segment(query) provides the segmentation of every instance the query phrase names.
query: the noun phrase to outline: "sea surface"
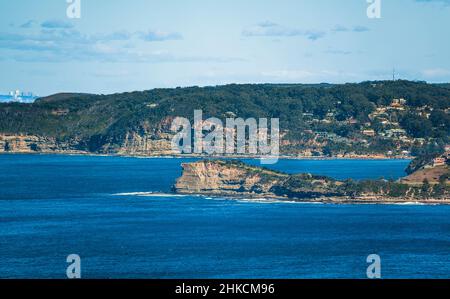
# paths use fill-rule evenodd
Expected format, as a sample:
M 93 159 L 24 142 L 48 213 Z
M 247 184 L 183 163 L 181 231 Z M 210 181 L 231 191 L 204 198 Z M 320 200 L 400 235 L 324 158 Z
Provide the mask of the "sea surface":
M 78 254 L 81 258 L 82 278 L 366 278 L 367 256 L 375 253 L 381 257 L 382 278 L 450 278 L 450 206 L 415 205 L 348 205 L 265 202 L 259 202 L 195 196 L 175 196 L 169 193 L 175 180 L 181 173 L 181 163 L 194 160 L 164 158 L 144 159 L 116 157 L 23 155 L 0 155 L 0 278 L 66 278 L 67 255 Z M 397 178 L 403 176 L 408 160 L 282 160 L 277 164 L 269 167 L 291 173 L 308 172 L 331 176 L 338 179 Z

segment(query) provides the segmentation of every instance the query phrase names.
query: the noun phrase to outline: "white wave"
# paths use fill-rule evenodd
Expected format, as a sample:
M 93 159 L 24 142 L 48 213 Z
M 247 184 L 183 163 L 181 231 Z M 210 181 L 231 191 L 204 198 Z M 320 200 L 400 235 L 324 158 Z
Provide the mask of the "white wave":
M 420 202 L 401 202 L 397 203 L 392 203 L 395 205 L 427 205 L 426 203 Z
M 270 198 L 224 198 L 220 200 L 231 200 L 236 201 L 242 203 L 249 203 L 270 204 L 324 204 L 321 202 L 306 202 L 308 201 L 303 202 L 301 201 L 285 200 Z
M 186 197 L 186 195 L 182 195 L 170 193 L 166 193 L 148 192 L 131 192 L 127 193 L 121 193 L 113 194 L 113 196 L 129 196 L 148 197 Z

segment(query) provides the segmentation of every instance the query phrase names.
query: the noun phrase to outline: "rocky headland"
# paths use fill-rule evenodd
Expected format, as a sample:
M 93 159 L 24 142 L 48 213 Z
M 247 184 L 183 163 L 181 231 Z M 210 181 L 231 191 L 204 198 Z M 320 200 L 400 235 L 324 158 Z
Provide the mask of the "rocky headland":
M 174 191 L 179 194 L 191 194 L 247 198 L 273 198 L 298 201 L 344 202 L 378 203 L 401 202 L 449 203 L 450 197 L 450 187 L 448 179 L 443 183 L 425 185 L 413 185 L 404 183 L 400 181 L 395 182 L 383 180 L 373 180 L 355 181 L 351 180 L 341 181 L 328 177 L 309 174 L 299 174 L 291 175 L 259 167 L 248 165 L 238 161 L 204 160 L 197 162 L 182 164 L 183 173 L 174 186 Z

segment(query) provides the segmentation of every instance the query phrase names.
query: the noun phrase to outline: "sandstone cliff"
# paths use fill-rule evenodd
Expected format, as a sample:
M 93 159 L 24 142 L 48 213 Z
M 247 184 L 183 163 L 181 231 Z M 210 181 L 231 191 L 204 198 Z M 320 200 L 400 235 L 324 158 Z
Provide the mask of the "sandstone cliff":
M 344 195 L 337 189 L 341 183 L 329 178 L 307 174 L 295 175 L 290 175 L 263 168 L 247 165 L 243 163 L 234 161 L 211 161 L 206 160 L 193 163 L 183 164 L 183 176 L 178 179 L 174 187 L 175 192 L 186 194 L 232 195 L 251 196 L 283 197 L 288 198 L 313 198 L 325 196 L 339 196 Z
M 50 137 L 46 137 L 31 135 L 12 135 L 0 134 L 0 154 L 3 153 L 63 153 L 67 154 L 76 153 L 88 153 L 85 151 L 77 149 L 78 140 L 66 141 L 59 141 L 54 138 Z
M 76 153 L 83 154 L 106 154 L 119 155 L 142 156 L 153 156 L 174 155 L 171 145 L 171 140 L 172 136 L 169 134 L 162 134 L 156 139 L 151 135 L 143 134 L 139 134 L 135 132 L 129 132 L 126 136 L 120 143 L 116 144 L 111 142 L 103 144 L 100 148 L 93 150 L 88 147 L 83 140 L 73 139 L 62 141 L 55 138 L 32 135 L 12 135 L 0 134 L 0 153 L 44 153 L 72 154 Z
M 205 195 L 269 197 L 286 198 L 298 200 L 362 201 L 371 202 L 395 201 L 399 202 L 412 200 L 425 201 L 449 201 L 450 185 L 444 183 L 432 186 L 422 185 L 414 186 L 398 182 L 392 182 L 381 180 L 351 181 L 353 180 L 339 181 L 327 177 L 308 174 L 302 174 L 290 175 L 234 161 L 204 160 L 198 162 L 182 164 L 183 173 L 174 186 L 174 192 L 182 194 L 198 194 Z
M 226 194 L 230 195 L 245 194 L 259 194 L 263 193 L 269 195 L 275 195 L 271 189 L 273 186 L 287 179 L 288 175 L 283 174 L 267 170 L 260 169 L 242 164 L 220 161 L 201 161 L 199 162 L 182 164 L 183 170 L 183 176 L 178 179 L 174 188 L 177 193 L 198 194 Z

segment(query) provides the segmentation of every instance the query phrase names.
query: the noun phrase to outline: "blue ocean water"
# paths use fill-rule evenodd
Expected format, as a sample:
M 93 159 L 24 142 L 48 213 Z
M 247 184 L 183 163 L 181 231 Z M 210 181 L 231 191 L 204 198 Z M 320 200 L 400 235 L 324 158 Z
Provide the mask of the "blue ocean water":
M 366 257 L 371 254 L 379 254 L 382 262 L 382 277 L 387 278 L 450 278 L 450 206 L 394 205 L 350 205 L 275 203 L 268 204 L 192 196 L 176 197 L 168 194 L 174 181 L 181 173 L 180 164 L 193 159 L 144 159 L 112 157 L 23 155 L 0 155 L 0 278 L 65 278 L 68 254 L 78 254 L 81 258 L 83 278 L 366 278 Z M 289 172 L 310 172 L 327 175 L 342 179 L 350 177 L 355 179 L 402 176 L 408 161 L 373 161 L 339 160 L 311 161 L 283 160 L 271 167 Z M 138 196 L 138 192 L 156 192 L 151 196 Z

